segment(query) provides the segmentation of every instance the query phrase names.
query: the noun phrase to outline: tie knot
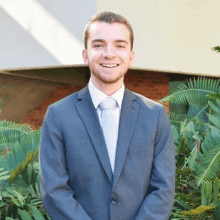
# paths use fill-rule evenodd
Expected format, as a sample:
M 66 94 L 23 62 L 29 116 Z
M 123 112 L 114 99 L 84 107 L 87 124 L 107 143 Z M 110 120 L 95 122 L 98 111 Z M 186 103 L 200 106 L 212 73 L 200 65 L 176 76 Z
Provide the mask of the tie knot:
M 101 110 L 102 111 L 106 109 L 111 109 L 109 108 L 114 109 L 117 107 L 117 103 L 115 99 L 111 97 L 106 97 L 106 98 L 102 100 L 102 101 L 99 105 L 99 106 Z

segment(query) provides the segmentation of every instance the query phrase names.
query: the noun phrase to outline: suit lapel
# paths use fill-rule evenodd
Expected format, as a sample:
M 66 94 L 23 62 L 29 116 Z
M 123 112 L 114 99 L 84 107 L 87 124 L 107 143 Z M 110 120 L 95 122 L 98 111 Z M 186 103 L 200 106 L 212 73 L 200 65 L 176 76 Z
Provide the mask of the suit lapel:
M 122 104 L 121 115 L 120 117 L 119 130 L 117 145 L 116 157 L 115 164 L 115 168 L 113 182 L 113 186 L 112 190 L 114 190 L 114 188 L 118 180 L 122 170 L 126 157 L 129 145 L 134 129 L 138 114 L 139 110 L 139 106 L 140 105 L 135 102 L 132 101 L 135 100 L 135 95 L 130 92 L 130 91 L 126 89 L 125 92 Z
M 111 183 L 112 183 L 113 179 L 112 171 L 108 154 L 107 149 L 102 131 L 96 111 L 94 106 L 87 86 L 83 90 L 79 91 L 78 100 L 82 100 L 76 104 L 76 107 L 79 114 L 88 132 L 93 144 L 98 156 L 101 163 Z

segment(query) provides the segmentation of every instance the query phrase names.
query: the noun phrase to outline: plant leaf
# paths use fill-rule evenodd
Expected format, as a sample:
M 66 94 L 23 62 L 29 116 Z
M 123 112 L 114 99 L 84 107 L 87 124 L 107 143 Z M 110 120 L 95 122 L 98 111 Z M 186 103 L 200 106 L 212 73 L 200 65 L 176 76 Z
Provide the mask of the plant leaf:
M 208 94 L 207 97 L 208 97 L 215 100 L 216 99 L 220 99 L 220 93 L 211 93 L 213 94 Z
M 11 200 L 16 206 L 21 207 L 21 203 L 20 205 L 19 201 L 16 200 L 14 196 L 13 197 L 12 195 Z
M 18 209 L 18 213 L 22 219 L 23 220 L 32 220 L 31 216 L 24 210 Z
M 30 212 L 35 219 L 36 220 L 45 220 L 45 219 L 41 213 L 36 207 L 29 205 L 27 205 L 28 208 Z
M 197 209 L 193 209 L 190 211 L 185 211 L 181 212 L 181 214 L 186 215 L 198 215 L 206 211 L 215 208 L 212 206 L 201 206 L 199 207 L 195 208 Z

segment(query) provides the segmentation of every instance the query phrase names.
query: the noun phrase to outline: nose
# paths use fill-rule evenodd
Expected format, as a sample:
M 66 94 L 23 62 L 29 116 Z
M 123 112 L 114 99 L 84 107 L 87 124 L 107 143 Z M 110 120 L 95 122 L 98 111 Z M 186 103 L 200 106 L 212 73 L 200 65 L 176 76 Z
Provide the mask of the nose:
M 113 45 L 108 45 L 108 47 L 107 45 L 103 54 L 103 57 L 107 59 L 111 59 L 115 57 L 116 55 L 113 47 L 111 46 Z

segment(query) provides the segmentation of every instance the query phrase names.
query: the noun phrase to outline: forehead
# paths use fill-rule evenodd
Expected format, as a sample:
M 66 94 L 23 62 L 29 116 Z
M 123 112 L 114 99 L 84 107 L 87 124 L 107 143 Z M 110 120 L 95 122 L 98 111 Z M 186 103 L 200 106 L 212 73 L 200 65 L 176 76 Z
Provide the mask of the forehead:
M 130 34 L 128 29 L 124 24 L 118 23 L 114 23 L 98 22 L 94 22 L 90 25 L 89 32 L 89 37 L 88 41 L 91 41 L 95 39 L 102 39 L 107 41 L 110 40 L 117 40 L 119 39 L 128 41 L 129 44 L 130 40 Z

